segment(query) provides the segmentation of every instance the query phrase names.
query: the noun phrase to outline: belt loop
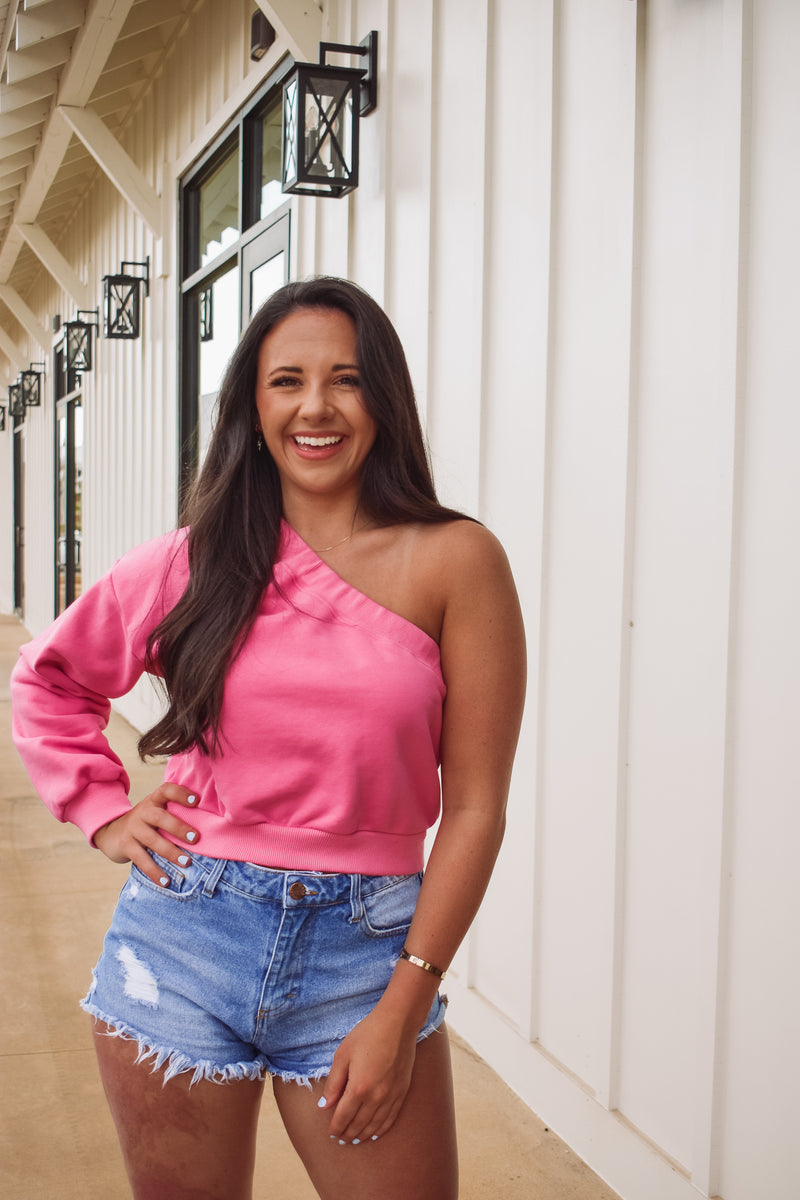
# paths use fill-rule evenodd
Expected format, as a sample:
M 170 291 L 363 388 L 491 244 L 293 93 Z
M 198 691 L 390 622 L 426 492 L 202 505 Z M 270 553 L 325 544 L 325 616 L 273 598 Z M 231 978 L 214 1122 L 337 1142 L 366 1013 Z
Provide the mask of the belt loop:
M 350 923 L 356 923 L 360 922 L 363 916 L 363 905 L 361 895 L 361 888 L 362 876 L 359 874 L 351 874 L 350 879 L 350 902 L 351 912 Z
M 207 877 L 206 882 L 202 890 L 203 895 L 209 897 L 213 896 L 217 885 L 228 863 L 227 859 L 217 859 L 211 869 Z

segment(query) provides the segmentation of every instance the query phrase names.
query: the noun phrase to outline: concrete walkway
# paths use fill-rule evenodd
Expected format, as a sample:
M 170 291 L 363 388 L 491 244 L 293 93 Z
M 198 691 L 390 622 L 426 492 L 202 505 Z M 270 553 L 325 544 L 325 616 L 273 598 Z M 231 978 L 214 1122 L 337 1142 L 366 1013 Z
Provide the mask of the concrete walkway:
M 77 829 L 57 823 L 38 800 L 10 739 L 8 676 L 27 633 L 15 618 L 0 616 L 0 892 L 2 896 L 2 942 L 0 946 L 0 996 L 3 1036 L 0 1051 L 0 1194 L 7 1200 L 119 1200 L 130 1197 L 113 1128 L 95 1066 L 88 1021 L 76 1002 L 85 993 L 125 871 L 90 849 Z M 463 1042 L 452 1038 L 461 1160 L 461 1200 L 614 1200 L 616 1195 L 567 1149 Z M 255 1200 L 314 1200 L 315 1194 L 283 1130 L 272 1101 L 265 1095 L 260 1124 Z M 134 730 L 116 715 L 109 726 L 109 738 L 131 773 L 134 798 L 144 796 L 160 779 L 159 769 L 138 763 Z

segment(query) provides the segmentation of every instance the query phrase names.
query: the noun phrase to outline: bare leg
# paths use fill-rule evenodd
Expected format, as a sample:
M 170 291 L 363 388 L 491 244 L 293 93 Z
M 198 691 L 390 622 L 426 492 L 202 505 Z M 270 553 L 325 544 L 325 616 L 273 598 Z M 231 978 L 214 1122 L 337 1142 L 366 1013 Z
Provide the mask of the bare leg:
M 459 1191 L 452 1081 L 448 1037 L 443 1027 L 418 1045 L 412 1083 L 400 1114 L 392 1129 L 376 1142 L 341 1146 L 328 1135 L 330 1116 L 316 1106 L 324 1084 L 313 1084 L 311 1092 L 295 1083 L 272 1082 L 283 1122 L 322 1200 L 409 1200 L 456 1200 Z
M 102 1081 L 116 1127 L 135 1200 L 251 1200 L 258 1114 L 263 1088 L 263 1081 L 242 1080 L 223 1085 L 202 1081 L 189 1088 L 190 1073 L 174 1077 L 164 1086 L 162 1072 L 152 1073 L 149 1063 L 136 1064 L 137 1044 L 131 1040 L 107 1036 L 104 1023 L 95 1022 L 94 1037 Z

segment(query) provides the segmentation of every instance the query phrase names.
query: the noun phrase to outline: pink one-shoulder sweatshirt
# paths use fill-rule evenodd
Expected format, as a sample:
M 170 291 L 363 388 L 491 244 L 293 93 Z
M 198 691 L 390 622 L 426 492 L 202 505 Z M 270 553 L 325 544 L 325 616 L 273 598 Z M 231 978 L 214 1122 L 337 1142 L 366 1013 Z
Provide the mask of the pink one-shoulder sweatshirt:
M 374 874 L 404 874 L 422 870 L 424 834 L 440 813 L 439 749 L 445 689 L 437 644 L 422 630 L 346 583 L 284 522 L 273 579 L 264 592 L 254 625 L 226 678 L 218 752 L 206 756 L 193 748 L 169 759 L 164 778 L 188 787 L 200 798 L 188 819 L 199 830 L 198 853 L 279 868 Z M 124 695 L 144 672 L 146 637 L 181 596 L 189 578 L 186 531 L 178 531 L 149 542 L 125 555 L 41 635 L 23 647 L 12 677 L 13 736 L 36 789 L 58 819 L 74 823 L 88 836 L 129 809 L 127 773 L 104 736 L 112 698 Z M 187 809 L 173 804 L 173 811 L 186 818 Z

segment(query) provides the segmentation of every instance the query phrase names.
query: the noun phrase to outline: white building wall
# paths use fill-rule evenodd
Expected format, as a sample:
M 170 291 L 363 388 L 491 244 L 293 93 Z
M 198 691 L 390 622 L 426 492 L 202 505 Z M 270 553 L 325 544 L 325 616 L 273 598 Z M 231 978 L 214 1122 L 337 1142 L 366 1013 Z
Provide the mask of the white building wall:
M 786 0 L 334 0 L 324 5 L 324 35 L 346 43 L 380 31 L 379 106 L 362 124 L 361 185 L 347 200 L 295 202 L 291 274 L 350 274 L 388 308 L 407 348 L 443 499 L 485 519 L 507 545 L 524 606 L 529 642 L 529 698 L 511 799 L 508 836 L 484 906 L 450 974 L 451 1023 L 626 1200 L 793 1199 L 800 1171 L 793 1121 L 798 1070 L 797 833 L 800 638 L 792 618 L 800 603 L 798 428 L 800 209 L 800 7 Z M 161 194 L 169 232 L 159 243 L 99 174 L 60 248 L 100 299 L 100 276 L 122 260 L 150 256 L 154 277 L 140 342 L 98 342 L 98 368 L 86 378 L 86 575 L 94 579 L 123 550 L 176 520 L 176 182 L 278 60 L 280 44 L 255 68 L 246 54 L 251 3 L 206 3 L 196 13 L 127 131 L 125 147 Z M 52 612 L 52 407 L 26 420 L 28 548 L 26 622 L 36 632 Z M 29 302 L 43 321 L 72 309 L 45 275 Z M 121 707 L 142 722 L 153 706 L 142 690 Z M 10 607 L 9 551 L 0 566 L 0 602 Z M 0 440 L 0 465 L 10 480 L 10 436 Z M 0 519 L 10 521 L 10 494 L 2 493 Z

